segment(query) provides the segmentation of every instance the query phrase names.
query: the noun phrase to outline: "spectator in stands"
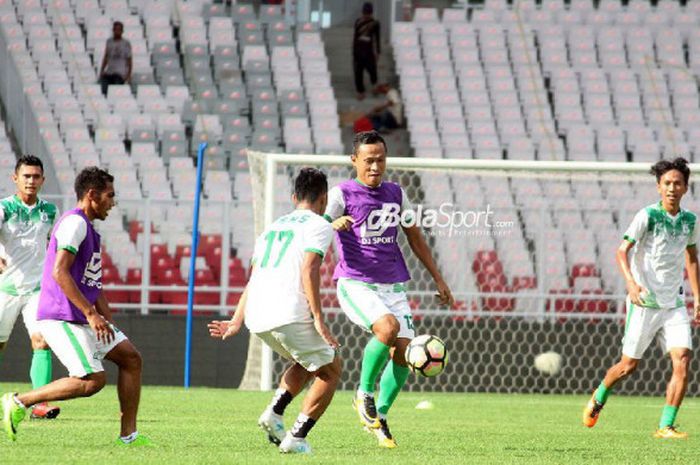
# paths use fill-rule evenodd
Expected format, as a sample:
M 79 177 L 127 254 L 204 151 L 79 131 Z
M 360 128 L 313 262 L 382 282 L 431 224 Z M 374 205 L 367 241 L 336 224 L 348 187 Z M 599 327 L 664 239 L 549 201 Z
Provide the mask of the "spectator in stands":
M 399 127 L 403 124 L 403 105 L 399 92 L 388 84 L 383 84 L 375 88 L 377 93 L 386 95 L 386 101 L 372 109 L 368 116 L 372 124 L 374 130 L 380 132 L 388 132 Z
M 132 71 L 132 52 L 130 42 L 122 37 L 124 28 L 123 23 L 119 21 L 115 21 L 113 25 L 113 37 L 107 40 L 100 70 L 100 81 L 102 88 L 102 93 L 107 96 L 108 86 L 115 84 L 120 85 L 130 82 Z
M 364 75 L 365 70 L 369 73 L 371 85 L 375 86 L 377 82 L 377 60 L 380 53 L 380 23 L 373 16 L 373 4 L 370 2 L 365 2 L 362 8 L 362 16 L 356 20 L 354 27 L 353 42 L 353 66 L 355 83 L 358 100 L 362 100 L 365 96 Z

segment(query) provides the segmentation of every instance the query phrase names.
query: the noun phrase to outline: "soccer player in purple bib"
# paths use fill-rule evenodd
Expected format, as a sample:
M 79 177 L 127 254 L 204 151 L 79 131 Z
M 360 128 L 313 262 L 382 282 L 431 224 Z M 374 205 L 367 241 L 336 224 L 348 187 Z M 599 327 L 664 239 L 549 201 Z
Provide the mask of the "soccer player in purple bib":
M 91 224 L 95 219 L 104 220 L 115 203 L 114 178 L 105 171 L 95 167 L 89 167 L 80 172 L 75 181 L 75 190 L 79 205 L 61 216 L 52 231 L 43 270 L 37 319 L 40 330 L 49 346 L 69 372 L 69 376 L 23 394 L 7 393 L 1 397 L 3 427 L 10 440 L 16 440 L 17 428 L 26 415 L 26 408 L 37 403 L 92 396 L 104 387 L 106 380 L 102 359 L 110 360 L 119 367 L 118 394 L 121 411 L 121 432 L 117 444 L 148 445 L 150 440 L 137 432 L 136 420 L 141 388 L 141 356 L 124 334 L 112 324 L 111 310 L 102 290 L 100 236 Z
M 407 378 L 409 371 L 404 356 L 406 347 L 415 335 L 410 309 L 403 284 L 411 279 L 397 240 L 399 228 L 398 215 L 412 208 L 403 189 L 395 183 L 383 181 L 386 164 L 386 143 L 376 131 L 360 132 L 355 136 L 351 162 L 358 176 L 331 189 L 325 216 L 337 231 L 336 242 L 339 259 L 334 273 L 340 305 L 349 319 L 373 334 L 364 351 L 359 389 L 352 403 L 362 424 L 376 435 L 380 447 L 395 448 L 396 443 L 389 429 L 386 416 Z M 454 302 L 451 292 L 440 273 L 418 226 L 401 226 L 412 251 L 430 273 L 436 285 L 440 304 L 451 306 Z M 377 406 L 374 397 L 375 386 L 382 368 Z

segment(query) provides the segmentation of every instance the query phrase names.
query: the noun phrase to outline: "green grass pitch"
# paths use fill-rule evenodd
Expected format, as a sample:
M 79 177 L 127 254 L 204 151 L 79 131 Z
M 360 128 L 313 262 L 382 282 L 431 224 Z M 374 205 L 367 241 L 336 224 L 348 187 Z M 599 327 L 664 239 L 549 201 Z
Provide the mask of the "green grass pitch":
M 664 402 L 661 397 L 651 398 L 611 396 L 598 425 L 590 430 L 580 424 L 580 412 L 586 400 L 583 396 L 476 394 L 434 394 L 402 393 L 391 412 L 390 424 L 400 446 L 394 450 L 380 450 L 371 436 L 363 431 L 350 404 L 352 393 L 339 391 L 328 411 L 308 437 L 314 451 L 313 456 L 281 456 L 256 426 L 256 419 L 269 400 L 270 393 L 247 392 L 225 389 L 146 387 L 142 396 L 139 430 L 151 437 L 157 446 L 150 448 L 126 449 L 113 445 L 118 429 L 118 406 L 114 386 L 109 386 L 92 398 L 61 402 L 62 414 L 54 421 L 26 421 L 22 423 L 16 444 L 0 436 L 0 464 L 101 464 L 138 465 L 161 464 L 278 464 L 282 463 L 407 465 L 412 464 L 607 464 L 700 463 L 700 400 L 688 399 L 680 412 L 678 421 L 682 429 L 691 433 L 688 441 L 662 442 L 651 437 Z M 298 413 L 299 401 L 295 401 L 287 411 L 286 420 L 289 427 Z M 416 410 L 414 406 L 423 399 L 433 401 L 434 410 Z M 29 387 L 1 383 L 1 391 Z

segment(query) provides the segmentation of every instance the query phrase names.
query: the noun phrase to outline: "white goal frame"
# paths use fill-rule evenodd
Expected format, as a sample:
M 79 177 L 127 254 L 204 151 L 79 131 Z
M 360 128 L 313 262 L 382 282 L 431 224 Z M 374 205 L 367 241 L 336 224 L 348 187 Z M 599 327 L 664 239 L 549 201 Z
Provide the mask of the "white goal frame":
M 532 177 L 541 177 L 556 173 L 578 175 L 594 174 L 627 175 L 648 173 L 652 163 L 626 162 L 563 161 L 482 160 L 478 159 L 458 159 L 395 157 L 387 158 L 387 170 L 398 169 L 419 169 L 430 170 L 488 172 L 506 175 L 514 175 L 520 172 Z M 329 155 L 268 153 L 248 150 L 248 157 L 253 193 L 253 204 L 256 236 L 274 221 L 275 183 L 267 180 L 274 180 L 280 167 L 305 165 L 326 167 L 331 166 L 348 167 L 350 163 L 350 155 Z M 273 388 L 273 357 L 272 350 L 255 338 L 251 338 L 245 372 L 241 386 L 244 389 L 268 391 Z M 689 164 L 690 170 L 700 173 L 700 164 Z

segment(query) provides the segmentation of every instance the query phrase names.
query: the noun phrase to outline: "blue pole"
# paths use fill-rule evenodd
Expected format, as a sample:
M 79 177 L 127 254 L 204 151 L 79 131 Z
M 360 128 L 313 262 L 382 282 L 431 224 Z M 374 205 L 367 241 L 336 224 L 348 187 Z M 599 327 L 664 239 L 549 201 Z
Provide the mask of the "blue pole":
M 186 327 L 185 369 L 184 372 L 184 387 L 189 389 L 190 383 L 191 353 L 193 309 L 195 274 L 195 264 L 199 238 L 199 213 L 202 183 L 203 156 L 208 143 L 203 142 L 198 146 L 197 161 L 197 168 L 193 218 L 191 248 L 189 273 L 188 282 L 188 293 Z

